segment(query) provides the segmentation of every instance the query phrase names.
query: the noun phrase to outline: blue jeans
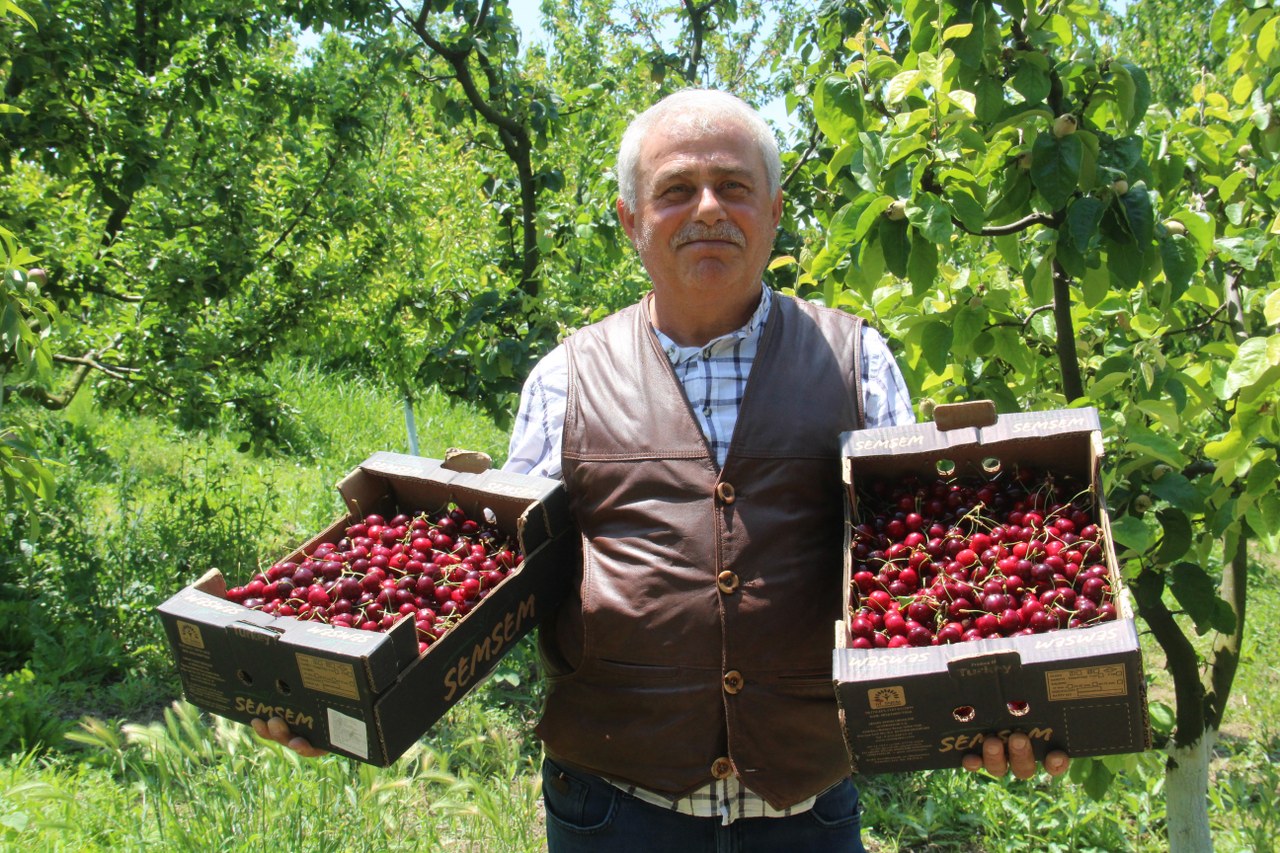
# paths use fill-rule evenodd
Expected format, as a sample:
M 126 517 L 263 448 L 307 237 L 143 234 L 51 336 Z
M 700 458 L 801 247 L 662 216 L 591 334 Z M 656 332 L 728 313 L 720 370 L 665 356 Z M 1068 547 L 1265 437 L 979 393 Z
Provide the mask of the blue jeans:
M 566 768 L 546 758 L 542 770 L 548 853 L 776 853 L 865 853 L 861 838 L 858 792 L 849 778 L 819 796 L 812 810 L 788 817 L 739 819 L 724 827 L 719 819 L 688 816 L 636 799 L 598 777 Z

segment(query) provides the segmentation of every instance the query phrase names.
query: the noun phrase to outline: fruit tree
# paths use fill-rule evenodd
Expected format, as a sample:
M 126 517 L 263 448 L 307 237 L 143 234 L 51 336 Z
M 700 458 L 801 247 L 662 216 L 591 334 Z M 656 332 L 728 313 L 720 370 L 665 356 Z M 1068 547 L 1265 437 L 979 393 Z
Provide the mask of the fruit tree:
M 1277 399 L 1280 395 L 1280 299 L 1272 279 L 1277 207 L 1265 177 L 1275 171 L 1278 15 L 1251 2 L 1225 2 L 1213 15 L 1212 35 L 1233 82 L 1220 92 L 1206 79 L 1185 105 L 1155 103 L 1147 73 L 1099 32 L 1103 14 L 1095 3 L 1028 3 L 1023 0 L 894 0 L 826 6 L 809 46 L 812 118 L 821 140 L 805 154 L 806 190 L 791 195 L 825 227 L 803 252 L 775 261 L 775 269 L 797 292 L 870 315 L 903 345 L 909 383 L 932 401 L 991 398 L 1003 411 L 1093 405 L 1101 414 L 1108 451 L 1104 475 L 1122 567 L 1140 614 L 1166 657 L 1177 707 L 1154 703 L 1155 724 L 1167 753 L 1169 840 L 1173 850 L 1208 849 L 1207 760 L 1224 715 L 1241 646 L 1250 542 L 1274 549 L 1280 524 Z M 1118 764 L 1109 759 L 1076 761 L 1071 772 L 1093 792 L 1104 790 Z

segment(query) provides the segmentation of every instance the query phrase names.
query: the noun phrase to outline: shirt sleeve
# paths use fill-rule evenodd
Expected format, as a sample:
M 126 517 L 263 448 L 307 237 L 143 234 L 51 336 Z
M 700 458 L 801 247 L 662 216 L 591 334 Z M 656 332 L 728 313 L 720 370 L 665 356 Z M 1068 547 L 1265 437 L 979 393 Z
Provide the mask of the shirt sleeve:
M 562 476 L 561 463 L 562 434 L 566 410 L 568 374 L 567 357 L 562 343 L 545 356 L 537 363 L 524 384 L 509 444 L 508 458 L 502 470 L 558 479 Z
M 911 405 L 909 393 L 899 367 L 882 335 L 868 324 L 864 323 L 862 334 L 862 379 L 865 421 L 867 428 L 886 427 L 915 423 L 916 419 Z

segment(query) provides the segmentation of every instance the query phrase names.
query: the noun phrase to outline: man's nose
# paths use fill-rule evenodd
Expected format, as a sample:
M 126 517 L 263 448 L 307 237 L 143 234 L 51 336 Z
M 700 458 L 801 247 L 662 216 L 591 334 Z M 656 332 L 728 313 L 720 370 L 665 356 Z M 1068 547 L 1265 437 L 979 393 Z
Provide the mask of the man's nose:
M 698 221 L 709 224 L 721 221 L 726 218 L 723 206 L 713 185 L 707 185 L 699 188 L 697 192 L 695 217 Z

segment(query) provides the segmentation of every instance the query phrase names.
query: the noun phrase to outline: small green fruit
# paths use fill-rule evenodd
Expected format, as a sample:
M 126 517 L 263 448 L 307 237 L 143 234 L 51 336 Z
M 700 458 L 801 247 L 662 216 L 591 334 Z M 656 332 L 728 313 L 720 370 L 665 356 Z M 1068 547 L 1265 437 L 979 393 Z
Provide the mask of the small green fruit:
M 900 221 L 905 219 L 907 215 L 906 210 L 906 200 L 898 199 L 892 202 L 885 212 L 886 218 L 892 221 Z
M 1076 131 L 1078 124 L 1076 117 L 1068 113 L 1064 113 L 1056 118 L 1053 125 L 1053 132 L 1056 138 L 1062 138 L 1071 135 Z

